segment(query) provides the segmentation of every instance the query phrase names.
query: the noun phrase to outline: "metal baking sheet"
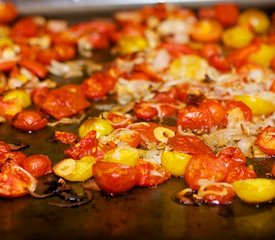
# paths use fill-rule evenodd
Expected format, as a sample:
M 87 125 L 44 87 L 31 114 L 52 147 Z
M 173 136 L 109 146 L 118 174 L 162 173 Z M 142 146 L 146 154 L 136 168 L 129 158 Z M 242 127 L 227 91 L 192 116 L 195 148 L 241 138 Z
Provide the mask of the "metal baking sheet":
M 218 2 L 233 2 L 237 3 L 241 7 L 257 7 L 266 8 L 270 9 L 275 7 L 275 0 L 230 0 L 232 1 L 224 0 L 191 0 L 193 1 L 187 0 L 13 0 L 17 5 L 21 14 L 41 14 L 52 15 L 80 13 L 83 14 L 97 14 L 101 12 L 111 12 L 115 10 L 128 9 L 133 8 L 140 7 L 144 5 L 160 3 L 176 4 L 180 4 L 189 7 L 198 8 L 196 7 L 211 5 Z

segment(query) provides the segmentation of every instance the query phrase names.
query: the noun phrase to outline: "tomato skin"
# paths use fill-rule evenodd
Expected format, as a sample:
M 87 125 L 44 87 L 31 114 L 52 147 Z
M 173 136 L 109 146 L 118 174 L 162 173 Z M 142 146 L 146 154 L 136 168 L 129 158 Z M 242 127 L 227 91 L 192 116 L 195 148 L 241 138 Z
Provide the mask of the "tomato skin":
M 135 115 L 138 119 L 146 121 L 150 121 L 157 117 L 158 113 L 157 109 L 154 107 L 152 107 L 152 104 L 148 102 L 138 102 L 140 103 L 136 103 L 134 107 L 134 111 Z
M 3 72 L 7 72 L 14 68 L 16 64 L 16 62 L 14 61 L 6 61 L 1 63 L 0 64 L 0 71 Z
M 226 101 L 225 104 L 226 104 L 226 108 L 227 112 L 233 109 L 238 108 L 242 111 L 244 118 L 244 120 L 249 121 L 251 121 L 253 116 L 252 110 L 245 104 L 243 102 L 231 100 L 230 101 Z
M 24 160 L 22 166 L 25 170 L 32 174 L 36 178 L 52 172 L 52 164 L 48 156 L 44 155 L 34 155 L 30 156 L 25 159 Z
M 55 140 L 65 144 L 72 144 L 76 142 L 78 138 L 78 136 L 73 133 L 60 131 L 55 131 L 54 136 L 54 138 Z
M 254 170 L 248 167 L 244 166 L 236 166 L 229 169 L 229 172 L 225 180 L 226 182 L 231 183 L 235 182 L 235 181 L 247 179 L 256 178 L 257 176 L 257 175 Z
M 35 88 L 32 92 L 31 94 L 33 103 L 38 107 L 40 108 L 43 104 L 45 102 L 46 98 L 50 92 L 49 88 L 47 87 L 43 87 L 41 88 Z
M 29 110 L 23 110 L 15 115 L 12 122 L 13 128 L 14 126 L 17 130 L 18 129 L 26 131 L 35 131 L 40 130 L 46 127 L 48 122 L 47 118 L 43 117 L 41 113 L 37 111 Z
M 107 193 L 112 194 L 121 194 L 126 192 L 133 188 L 136 184 L 136 168 L 129 166 L 117 163 L 105 162 L 98 162 L 93 165 L 92 170 L 93 168 L 93 174 L 96 181 L 100 188 Z
M 36 185 L 36 181 L 35 180 L 31 175 L 26 173 L 25 170 L 20 167 L 15 163 L 12 161 L 7 161 L 1 166 L 0 179 L 0 196 L 6 198 L 15 198 L 23 196 L 28 194 L 30 190 L 34 190 Z
M 0 5 L 0 24 L 6 24 L 12 22 L 17 16 L 17 10 L 15 5 L 11 3 L 5 3 L 1 2 Z
M 225 163 L 228 168 L 230 168 L 238 166 L 245 166 L 246 162 L 246 158 L 239 148 L 233 147 L 225 147 L 220 151 L 218 152 L 217 157 Z
M 211 154 L 199 154 L 192 156 L 192 157 L 189 161 L 186 167 L 185 176 L 185 180 L 188 186 L 192 188 L 193 190 L 197 190 L 200 188 L 199 181 L 199 180 L 204 179 L 210 180 L 218 182 L 222 182 L 226 178 L 228 171 L 225 164 L 218 158 L 215 155 Z
M 268 126 L 261 130 L 261 131 L 257 136 L 255 143 L 263 152 L 269 155 L 274 156 L 275 154 L 275 128 L 270 126 Z
M 78 142 L 74 145 L 64 151 L 65 155 L 75 160 L 79 159 L 85 156 L 92 155 L 96 153 L 97 143 L 96 135 L 96 131 L 92 130 L 87 134 Z
M 208 131 L 211 127 L 218 126 L 216 127 L 224 126 L 226 123 L 226 111 L 224 108 L 221 104 L 221 103 L 215 100 L 211 100 L 205 99 L 198 107 L 190 106 L 184 108 L 179 111 L 177 125 L 181 125 L 182 129 L 199 130 Z
M 231 68 L 229 61 L 224 57 L 222 56 L 213 55 L 215 56 L 210 57 L 209 60 L 210 65 L 223 72 L 229 71 Z
M 228 3 L 222 3 L 220 4 L 216 4 L 214 8 L 215 8 L 215 12 L 216 18 L 222 25 L 226 27 L 235 25 L 238 21 L 239 15 L 239 9 L 237 5 L 236 4 Z
M 46 97 L 46 98 L 41 107 L 43 111 L 57 119 L 60 119 L 66 117 L 70 117 L 79 113 L 85 109 L 90 106 L 90 103 L 81 95 L 67 90 L 63 88 L 58 88 L 60 89 L 55 89 L 50 92 Z
M 194 155 L 195 154 L 201 154 L 203 153 L 210 154 L 213 152 L 212 151 L 201 139 L 196 136 L 179 135 L 175 135 L 177 136 L 171 137 L 168 141 L 168 146 L 172 148 L 174 151 L 181 152 L 188 154 Z
M 210 19 L 215 19 L 216 17 L 216 13 L 214 7 L 200 7 L 198 11 L 198 14 L 199 18 L 205 19 L 203 18 Z
M 128 117 L 123 115 L 123 114 L 115 112 L 105 112 L 103 116 L 106 120 L 108 120 L 115 129 L 120 128 L 124 128 L 131 124 L 132 123 L 132 119 Z
M 206 194 L 203 196 L 203 200 L 205 203 L 212 204 L 230 204 L 235 196 L 235 192 L 234 191 L 231 187 L 223 186 L 217 186 L 215 185 L 211 186 L 207 187 L 207 190 L 212 192 L 213 193 Z M 226 194 L 219 195 L 219 193 L 224 192 L 222 191 L 226 191 Z M 215 194 L 216 193 L 218 194 Z
M 24 59 L 26 58 L 19 60 L 19 63 L 21 66 L 26 68 L 35 74 L 39 77 L 41 78 L 45 78 L 48 72 L 47 68 L 43 65 L 36 61 L 29 59 Z
M 178 98 L 178 93 L 176 88 L 173 88 L 168 91 L 166 92 L 157 92 L 153 98 L 157 103 L 176 103 L 176 102 Z
M 21 19 L 15 23 L 11 30 L 11 36 L 14 41 L 18 43 L 27 43 L 28 39 L 28 38 L 35 37 L 38 35 L 38 27 L 34 21 L 35 20 L 31 17 L 26 17 Z
M 145 187 L 151 187 L 156 186 L 166 181 L 171 178 L 171 174 L 166 171 L 161 165 L 155 164 L 151 162 L 146 161 L 139 159 L 137 165 L 136 164 L 137 177 L 137 181 L 136 185 L 138 186 Z
M 113 90 L 114 86 L 115 86 L 116 80 L 111 75 L 106 72 L 100 72 L 95 74 L 81 83 L 81 86 L 84 96 L 89 99 L 96 100 L 104 99 L 109 91 Z
M 6 154 L 6 159 L 10 159 L 10 161 L 12 161 L 18 165 L 22 167 L 22 165 L 27 156 L 22 152 L 20 151 L 13 151 Z
M 197 52 L 193 49 L 184 44 L 176 43 L 172 43 L 166 42 L 161 44 L 160 43 L 159 48 L 163 49 L 162 48 L 166 49 L 173 58 L 177 58 L 183 55 L 188 54 L 196 54 Z

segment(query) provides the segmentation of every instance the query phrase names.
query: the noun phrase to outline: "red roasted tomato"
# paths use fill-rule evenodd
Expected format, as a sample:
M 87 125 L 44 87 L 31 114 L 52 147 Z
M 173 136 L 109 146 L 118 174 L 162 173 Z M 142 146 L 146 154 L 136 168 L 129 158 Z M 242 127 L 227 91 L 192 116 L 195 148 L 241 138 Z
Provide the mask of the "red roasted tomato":
M 25 159 L 24 160 L 22 166 L 24 169 L 30 173 L 35 177 L 40 177 L 44 175 L 52 172 L 52 164 L 48 156 L 44 155 L 34 155 L 30 156 Z
M 261 150 L 265 153 L 269 155 L 274 156 L 275 154 L 275 128 L 270 126 L 269 126 L 265 128 L 259 133 L 255 142 L 256 146 L 257 144 Z
M 93 174 L 96 181 L 100 188 L 104 191 L 110 194 L 121 194 L 126 192 L 133 188 L 136 184 L 136 168 L 134 167 L 129 166 L 116 163 L 106 162 L 98 162 L 93 165 Z
M 13 119 L 12 125 L 17 129 L 23 130 L 26 131 L 35 131 L 40 130 L 46 127 L 48 122 L 47 118 L 43 117 L 41 113 L 37 111 L 31 110 L 24 110 L 15 115 L 15 116 Z

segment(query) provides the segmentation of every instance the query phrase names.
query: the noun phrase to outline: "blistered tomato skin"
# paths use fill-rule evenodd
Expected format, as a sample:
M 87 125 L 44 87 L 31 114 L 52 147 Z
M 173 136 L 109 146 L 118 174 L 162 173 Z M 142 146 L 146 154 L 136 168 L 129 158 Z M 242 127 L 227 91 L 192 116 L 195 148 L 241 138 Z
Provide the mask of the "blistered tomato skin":
M 104 162 L 98 162 L 93 165 L 93 174 L 96 181 L 100 188 L 104 191 L 109 194 L 121 194 L 126 192 L 133 188 L 136 184 L 136 168 L 129 166 L 121 164 L 116 163 Z
M 52 172 L 51 164 L 52 166 L 52 164 L 50 159 L 45 155 L 32 155 L 23 160 L 22 167 L 27 171 L 33 175 L 35 177 L 40 177 L 44 175 Z
M 261 150 L 265 153 L 272 156 L 275 156 L 275 128 L 270 126 L 261 130 L 261 132 L 259 133 L 255 142 L 256 146 L 257 144 Z
M 48 122 L 47 118 L 43 117 L 43 115 L 39 112 L 31 110 L 24 110 L 15 115 L 14 119 L 13 117 L 12 125 L 17 129 L 19 129 L 25 131 L 37 131 L 42 129 L 46 127 Z

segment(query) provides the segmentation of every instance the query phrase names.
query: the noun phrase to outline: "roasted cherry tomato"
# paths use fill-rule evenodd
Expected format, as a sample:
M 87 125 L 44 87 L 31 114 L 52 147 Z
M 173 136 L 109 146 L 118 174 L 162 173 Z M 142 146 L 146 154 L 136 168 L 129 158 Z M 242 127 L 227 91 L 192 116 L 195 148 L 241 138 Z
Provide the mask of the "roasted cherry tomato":
M 157 108 L 154 106 L 157 104 L 152 104 L 148 102 L 138 102 L 140 103 L 136 103 L 134 107 L 134 112 L 136 117 L 141 120 L 147 121 L 151 121 L 155 118 L 157 117 L 158 113 Z
M 85 156 L 78 160 L 70 159 L 65 159 L 57 163 L 53 168 L 53 170 L 56 175 L 61 177 L 67 180 L 75 182 L 78 181 L 83 181 L 87 180 L 93 176 L 92 166 L 95 164 L 96 160 L 94 157 L 90 156 Z
M 43 65 L 38 62 L 33 60 L 27 59 L 24 58 L 19 61 L 19 63 L 21 66 L 26 68 L 35 74 L 39 77 L 41 78 L 45 78 L 48 72 L 47 67 Z
M 6 24 L 12 22 L 17 16 L 17 10 L 15 5 L 11 3 L 7 3 L 1 2 L 0 5 L 0 24 Z
M 28 172 L 18 165 L 12 161 L 6 161 L 0 168 L 1 169 L 0 174 L 0 196 L 6 198 L 13 198 L 20 197 L 26 195 L 30 192 L 33 192 L 36 188 L 36 181 L 34 177 Z
M 78 142 L 74 145 L 64 151 L 65 155 L 66 155 L 76 160 L 81 158 L 85 156 L 92 155 L 96 153 L 97 147 L 96 131 L 92 130 L 87 134 Z
M 83 93 L 88 99 L 99 100 L 105 98 L 108 92 L 112 90 L 114 88 L 116 81 L 111 75 L 106 72 L 100 72 L 95 74 L 89 78 L 83 81 L 81 85 Z
M 79 113 L 85 109 L 90 106 L 90 103 L 81 95 L 70 91 L 63 88 L 59 88 L 59 89 L 52 90 L 46 97 L 46 98 L 41 107 L 43 111 L 57 119 L 60 119 L 66 117 L 70 117 Z
M 73 133 L 60 131 L 55 131 L 54 134 L 54 139 L 59 142 L 66 144 L 72 144 L 76 142 L 78 138 L 78 136 Z
M 256 9 L 248 9 L 241 13 L 240 18 L 239 16 L 238 23 L 241 25 L 247 26 L 251 27 L 254 32 L 259 34 L 264 33 L 269 29 L 270 25 L 270 21 L 267 15 L 263 11 Z
M 7 153 L 9 153 L 11 151 L 10 147 L 7 143 L 0 141 L 0 155 Z
M 218 152 L 217 157 L 223 161 L 224 162 L 225 162 L 227 167 L 230 168 L 237 166 L 245 166 L 246 160 L 246 158 L 239 148 L 233 147 L 225 147 L 220 151 Z
M 139 160 L 136 166 L 137 176 L 137 180 L 136 184 L 137 186 L 148 187 L 156 186 L 167 181 L 171 176 L 171 174 L 166 171 L 161 165 L 150 162 L 143 160 Z
M 194 24 L 193 28 L 192 26 L 191 36 L 194 40 L 202 42 L 213 42 L 218 41 L 221 39 L 222 33 L 222 27 L 220 23 L 214 20 L 208 19 L 202 19 L 204 20 L 200 20 Z
M 44 175 L 52 172 L 51 164 L 52 166 L 52 164 L 50 159 L 45 155 L 34 155 L 27 157 L 23 162 L 22 167 L 31 174 L 35 177 L 40 177 Z
M 259 133 L 255 142 L 256 146 L 257 144 L 261 150 L 265 153 L 269 155 L 274 156 L 275 154 L 275 128 L 270 126 L 267 127 L 261 130 L 261 132 Z
M 183 55 L 187 54 L 191 54 L 193 55 L 197 53 L 196 50 L 195 50 L 188 46 L 184 44 L 176 43 L 172 42 L 174 43 L 164 42 L 166 43 L 161 43 L 159 46 L 159 48 L 163 48 L 167 50 L 173 58 L 177 58 Z
M 162 165 L 167 171 L 168 172 L 174 176 L 183 176 L 185 173 L 186 166 L 188 162 L 191 157 L 191 155 L 180 152 L 172 151 L 163 151 L 162 155 L 161 156 L 161 161 Z
M 225 180 L 225 182 L 232 183 L 239 180 L 250 179 L 256 178 L 257 176 L 257 175 L 252 167 L 240 166 L 235 166 L 230 168 L 227 176 Z
M 185 180 L 188 185 L 189 186 L 194 190 L 198 190 L 200 187 L 202 183 L 200 181 L 204 180 L 208 180 L 218 182 L 222 182 L 226 178 L 228 171 L 224 162 L 222 161 L 214 155 L 210 154 L 198 154 L 192 156 L 187 165 L 185 173 Z
M 35 131 L 40 130 L 46 127 L 48 122 L 47 118 L 43 117 L 41 113 L 37 111 L 31 110 L 23 110 L 15 115 L 13 119 L 12 125 L 17 129 L 23 130 L 26 131 Z
M 206 153 L 210 154 L 213 152 L 212 151 L 200 138 L 196 136 L 180 135 L 176 135 L 168 140 L 168 146 L 172 148 L 175 151 L 193 155 L 195 154 Z
M 229 71 L 231 68 L 230 62 L 224 57 L 222 56 L 214 55 L 210 57 L 209 60 L 208 59 L 210 65 L 223 72 Z
M 273 179 L 255 178 L 257 179 L 249 179 L 237 181 L 233 183 L 233 186 L 234 190 L 239 198 L 244 201 L 250 203 L 260 203 L 270 201 L 274 199 L 275 197 L 275 180 Z
M 43 104 L 46 99 L 47 95 L 51 92 L 50 91 L 48 87 L 44 87 L 40 88 L 35 88 L 32 92 L 31 97 L 32 95 L 32 100 L 35 105 L 40 108 Z
M 97 183 L 102 190 L 110 194 L 119 194 L 124 193 L 128 191 L 133 188 L 136 184 L 137 180 L 136 168 L 130 166 L 117 163 L 105 162 L 98 162 L 93 165 L 92 169 L 94 177 Z
M 97 117 L 93 117 L 86 120 L 80 125 L 79 130 L 79 135 L 81 138 L 83 137 L 91 131 L 93 130 L 96 131 L 97 138 L 110 134 L 113 130 L 113 128 L 111 124 L 107 120 Z
M 124 145 L 129 146 L 135 148 L 136 148 L 140 143 L 141 138 L 139 133 L 137 131 L 128 129 L 126 128 L 122 128 L 113 132 L 111 135 L 113 135 L 112 137 L 112 141 L 120 145 Z
M 236 108 L 239 108 L 241 111 L 243 115 L 244 120 L 249 121 L 251 121 L 253 116 L 253 114 L 251 110 L 247 105 L 240 101 L 236 101 L 232 100 L 233 101 L 227 101 L 225 102 L 226 106 L 227 112 Z
M 104 119 L 108 120 L 113 127 L 116 128 L 123 128 L 127 126 L 132 123 L 132 119 L 131 115 L 125 114 L 118 112 L 104 112 L 102 115 Z
M 237 23 L 239 16 L 239 10 L 237 6 L 237 5 L 230 3 L 219 3 L 221 4 L 216 4 L 214 8 L 215 8 L 215 14 L 216 18 L 222 25 L 226 27 L 234 25 Z
M 75 47 L 70 44 L 56 44 L 53 48 L 54 53 L 55 51 L 56 59 L 59 61 L 67 61 L 75 57 L 76 56 L 76 52 Z

